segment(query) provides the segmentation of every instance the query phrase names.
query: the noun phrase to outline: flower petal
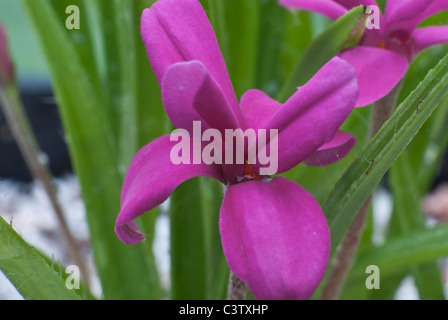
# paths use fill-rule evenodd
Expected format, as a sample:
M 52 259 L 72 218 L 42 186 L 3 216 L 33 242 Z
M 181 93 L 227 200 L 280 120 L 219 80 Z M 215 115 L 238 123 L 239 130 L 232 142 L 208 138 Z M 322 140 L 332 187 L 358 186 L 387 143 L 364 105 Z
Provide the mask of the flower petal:
M 337 19 L 349 11 L 342 5 L 334 1 L 330 0 L 279 0 L 279 4 L 288 8 L 295 8 L 315 12 L 324 15 L 333 20 Z
M 389 0 L 387 4 L 386 13 L 385 12 L 386 19 L 386 23 L 390 24 L 408 20 L 413 19 L 423 12 L 434 0 L 410 0 L 406 1 L 400 0 Z
M 346 156 L 352 149 L 356 143 L 356 137 L 350 134 L 346 133 L 342 131 L 338 131 L 332 140 L 322 146 L 308 158 L 305 161 L 306 164 L 312 166 L 325 166 L 330 165 L 338 161 Z
M 401 29 L 411 32 L 416 28 L 418 24 L 427 18 L 443 10 L 448 9 L 448 0 L 410 0 L 406 1 L 400 0 L 388 0 L 386 8 L 386 21 L 388 30 Z
M 370 6 L 371 5 L 376 5 L 377 7 L 377 2 L 374 0 L 336 0 L 334 1 L 340 4 L 349 10 L 355 7 L 362 5 Z
M 353 109 L 358 98 L 359 89 L 355 75 L 355 70 L 349 63 L 335 56 L 306 84 L 297 91 L 269 121 L 265 126 L 268 131 L 274 129 L 278 129 L 278 174 L 287 171 L 307 158 L 320 147 L 331 140 Z
M 214 178 L 224 182 L 218 167 L 214 165 L 196 164 L 183 164 L 175 165 L 171 159 L 171 150 L 179 142 L 175 141 L 170 141 L 170 135 L 166 135 L 156 139 L 139 151 L 134 158 L 129 168 L 122 188 L 121 201 L 121 210 L 117 219 L 115 227 L 116 233 L 121 240 L 128 244 L 135 244 L 145 239 L 132 221 L 139 216 L 166 201 L 170 194 L 182 183 L 191 178 L 199 176 L 206 176 Z M 186 136 L 182 136 L 192 148 L 192 141 Z
M 141 21 L 141 31 L 149 59 L 155 74 L 160 83 L 167 68 L 174 63 L 195 60 L 201 61 L 220 87 L 234 112 L 238 112 L 238 102 L 231 83 L 225 63 L 212 27 L 203 8 L 198 0 L 161 0 L 154 3 L 151 8 L 144 10 Z
M 256 89 L 252 89 L 244 93 L 242 97 L 240 103 L 242 112 L 246 123 L 249 128 L 258 129 L 264 128 L 265 125 L 268 121 L 282 106 L 282 104 L 273 99 L 268 95 L 261 91 Z
M 360 90 L 359 99 L 357 103 L 357 107 L 366 106 L 386 96 L 399 82 L 404 76 L 410 63 L 405 56 L 392 51 L 383 49 L 363 46 L 358 46 L 342 52 L 339 56 L 350 63 L 356 70 L 356 75 Z
M 220 229 L 224 252 L 229 266 L 238 278 L 247 283 L 252 293 L 259 299 L 309 299 L 319 284 L 325 272 L 328 262 L 330 250 L 330 234 L 326 219 L 317 201 L 305 190 L 298 184 L 282 177 L 275 177 L 270 182 L 264 181 L 250 181 L 228 186 L 220 213 Z
M 422 50 L 433 45 L 444 43 L 448 43 L 448 26 L 434 26 L 432 27 L 425 27 L 417 29 L 412 34 L 418 46 L 418 50 Z
M 174 126 L 186 130 L 192 134 L 192 127 L 193 121 L 202 121 L 204 130 L 209 127 L 221 130 L 239 128 L 238 122 L 235 118 L 219 86 L 202 63 L 198 61 L 192 61 L 172 64 L 167 70 L 162 81 L 162 98 L 165 109 Z

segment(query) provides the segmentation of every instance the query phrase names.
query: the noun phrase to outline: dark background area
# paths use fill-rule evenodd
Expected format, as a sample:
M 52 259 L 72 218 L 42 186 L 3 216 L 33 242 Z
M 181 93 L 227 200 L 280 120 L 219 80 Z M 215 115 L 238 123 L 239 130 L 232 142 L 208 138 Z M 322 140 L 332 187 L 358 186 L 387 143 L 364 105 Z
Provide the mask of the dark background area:
M 41 149 L 47 157 L 50 170 L 54 176 L 60 176 L 72 172 L 72 168 L 69 154 L 65 140 L 63 129 L 57 107 L 49 81 L 42 79 L 25 79 L 20 82 L 20 86 L 21 98 L 30 123 L 39 145 Z M 0 179 L 9 179 L 22 182 L 29 182 L 33 180 L 4 116 L 0 109 Z

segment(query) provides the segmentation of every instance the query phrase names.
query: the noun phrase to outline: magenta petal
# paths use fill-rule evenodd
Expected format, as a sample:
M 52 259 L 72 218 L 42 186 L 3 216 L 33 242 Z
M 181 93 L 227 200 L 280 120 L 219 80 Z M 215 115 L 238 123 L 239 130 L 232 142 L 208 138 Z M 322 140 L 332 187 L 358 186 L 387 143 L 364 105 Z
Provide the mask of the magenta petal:
M 242 95 L 240 103 L 242 112 L 246 123 L 249 128 L 258 129 L 263 128 L 268 121 L 283 105 L 270 97 L 265 93 L 259 90 L 254 89 L 246 92 Z
M 448 10 L 448 0 L 433 0 L 429 6 L 418 16 L 418 20 L 416 21 L 416 25 L 417 25 L 421 22 L 427 18 L 436 14 L 444 10 Z
M 336 57 L 331 60 L 306 84 L 297 91 L 269 121 L 266 125 L 266 129 L 278 129 L 278 174 L 289 170 L 307 158 L 320 147 L 331 140 L 353 109 L 358 99 L 359 90 L 355 74 L 355 70 L 348 62 Z
M 207 176 L 223 181 L 221 174 L 218 167 L 214 165 L 196 164 L 183 164 L 175 165 L 171 160 L 170 155 L 172 148 L 179 142 L 175 141 L 170 141 L 170 135 L 166 135 L 156 139 L 139 151 L 134 158 L 129 168 L 122 188 L 121 201 L 121 210 L 117 219 L 115 227 L 116 233 L 121 240 L 128 244 L 135 244 L 145 239 L 132 221 L 139 216 L 166 201 L 171 193 L 182 183 L 191 178 L 199 176 Z M 184 140 L 191 142 L 185 135 Z
M 333 0 L 336 2 L 340 4 L 349 10 L 355 7 L 362 5 L 368 5 L 366 6 L 373 5 L 377 5 L 377 2 L 374 0 Z
M 386 15 L 389 15 L 397 10 L 405 1 L 401 0 L 387 0 L 385 11 Z M 410 0 L 411 1 L 415 1 L 414 0 Z M 408 0 L 407 2 L 409 2 L 409 0 Z
M 410 63 L 405 56 L 392 51 L 383 49 L 363 46 L 358 46 L 343 52 L 338 56 L 350 63 L 356 70 L 356 74 L 360 90 L 359 99 L 357 103 L 357 107 L 366 106 L 386 96 L 399 82 L 404 76 Z
M 162 0 L 154 3 L 151 8 L 144 10 L 141 21 L 141 31 L 149 59 L 157 79 L 161 82 L 164 74 L 168 67 L 174 63 L 195 60 L 201 61 L 220 87 L 232 108 L 237 109 L 238 103 L 228 73 L 227 69 L 214 32 L 205 12 L 198 0 Z
M 386 23 L 390 24 L 408 20 L 413 19 L 423 12 L 434 0 L 410 0 L 406 1 L 400 0 L 389 0 L 388 2 L 387 9 L 385 14 L 386 18 Z
M 309 157 L 305 161 L 306 164 L 312 166 L 325 166 L 330 165 L 338 161 L 346 156 L 352 149 L 356 143 L 356 137 L 352 135 L 339 130 L 331 141 L 327 143 L 322 146 L 315 152 Z
M 335 1 L 329 0 L 279 0 L 279 4 L 288 8 L 293 8 L 315 12 L 324 15 L 333 20 L 337 19 L 349 11 L 343 6 Z
M 434 26 L 432 27 L 425 27 L 417 29 L 412 34 L 418 46 L 418 50 L 422 50 L 433 45 L 444 43 L 448 43 L 448 26 Z
M 417 27 L 420 22 L 431 16 L 436 14 L 441 11 L 448 9 L 448 0 L 410 0 L 406 1 L 400 0 L 387 0 L 386 17 L 387 27 L 389 30 L 398 29 L 402 29 L 411 32 Z
M 193 121 L 202 121 L 204 130 L 209 127 L 221 130 L 238 128 L 239 125 L 232 112 L 219 86 L 202 63 L 197 61 L 176 63 L 168 68 L 162 81 L 162 96 L 165 109 L 174 126 L 178 128 L 186 129 L 191 135 Z
M 220 229 L 224 252 L 229 266 L 238 278 L 247 283 L 252 293 L 259 299 L 309 299 L 319 284 L 325 272 L 328 262 L 330 250 L 330 234 L 326 219 L 317 201 L 305 190 L 298 184 L 282 177 L 275 177 L 270 182 L 262 181 L 250 181 L 228 186 L 220 212 Z

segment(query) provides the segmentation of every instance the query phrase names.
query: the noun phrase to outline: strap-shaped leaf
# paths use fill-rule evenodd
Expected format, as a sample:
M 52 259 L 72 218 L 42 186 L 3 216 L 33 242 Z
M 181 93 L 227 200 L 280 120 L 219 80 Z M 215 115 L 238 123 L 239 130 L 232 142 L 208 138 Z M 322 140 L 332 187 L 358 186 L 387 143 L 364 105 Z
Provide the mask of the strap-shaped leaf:
M 333 23 L 319 36 L 311 43 L 302 56 L 293 70 L 288 80 L 280 92 L 279 100 L 284 101 L 296 91 L 298 87 L 303 85 L 327 62 L 339 52 L 344 49 L 356 45 L 360 38 L 365 27 L 364 23 L 365 17 L 364 8 L 361 6 L 353 9 Z
M 356 281 L 366 278 L 365 270 L 368 265 L 377 265 L 380 269 L 382 279 L 383 278 L 403 270 L 410 270 L 411 266 L 424 264 L 433 261 L 438 258 L 448 255 L 448 225 L 440 225 L 435 227 L 426 229 L 403 235 L 394 239 L 383 245 L 360 256 L 355 263 L 351 280 Z
M 418 86 L 398 108 L 392 116 L 347 169 L 325 201 L 323 207 L 328 219 L 332 235 L 332 248 L 333 252 L 362 204 L 397 158 L 408 145 L 431 114 L 437 107 L 448 91 L 448 54 L 439 63 L 425 78 Z
M 65 280 L 54 270 L 50 266 L 39 253 L 23 240 L 4 219 L 0 217 L 0 269 L 7 277 L 19 292 L 25 299 L 42 300 L 79 300 L 80 296 L 77 295 L 74 290 L 67 289 Z
M 147 259 L 145 245 L 128 246 L 120 242 L 114 232 L 115 220 L 120 209 L 119 204 L 122 177 L 119 171 L 118 145 L 114 134 L 113 125 L 110 121 L 110 106 L 102 99 L 89 79 L 89 70 L 86 70 L 68 33 L 77 31 L 66 31 L 64 22 L 59 20 L 55 10 L 48 0 L 23 0 L 22 3 L 34 26 L 48 62 L 53 84 L 58 101 L 68 139 L 71 154 L 81 186 L 83 199 L 85 203 L 96 264 L 102 283 L 105 298 L 114 299 L 131 299 L 160 298 L 160 290 L 153 276 L 157 273 Z
M 390 183 L 394 198 L 394 214 L 396 216 L 398 232 L 405 234 L 411 233 L 416 230 L 425 228 L 424 215 L 421 208 L 421 200 L 422 196 L 419 192 L 417 182 L 417 175 L 412 169 L 410 163 L 409 154 L 405 151 L 397 160 L 391 168 L 389 178 Z M 436 261 L 421 267 L 413 266 L 412 271 L 412 275 L 414 276 L 419 293 L 421 299 L 444 299 L 443 287 L 440 272 Z

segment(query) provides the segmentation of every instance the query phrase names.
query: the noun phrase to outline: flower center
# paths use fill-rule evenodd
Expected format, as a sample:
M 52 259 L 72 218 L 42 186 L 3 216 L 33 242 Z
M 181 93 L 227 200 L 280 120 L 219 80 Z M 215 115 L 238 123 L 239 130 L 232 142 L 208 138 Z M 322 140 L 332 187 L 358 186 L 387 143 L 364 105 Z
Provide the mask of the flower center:
M 418 51 L 418 47 L 415 40 L 410 33 L 402 29 L 397 29 L 388 33 L 386 37 L 382 40 L 379 46 L 380 48 L 385 49 L 391 50 L 406 56 L 410 62 L 415 57 Z
M 250 165 L 246 159 L 244 174 L 243 172 L 243 176 L 238 176 L 237 178 L 237 182 L 242 182 L 254 180 L 261 180 L 261 176 L 258 175 L 253 172 L 253 169 L 251 163 Z

